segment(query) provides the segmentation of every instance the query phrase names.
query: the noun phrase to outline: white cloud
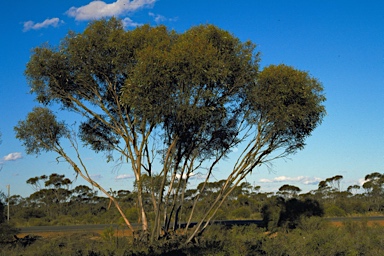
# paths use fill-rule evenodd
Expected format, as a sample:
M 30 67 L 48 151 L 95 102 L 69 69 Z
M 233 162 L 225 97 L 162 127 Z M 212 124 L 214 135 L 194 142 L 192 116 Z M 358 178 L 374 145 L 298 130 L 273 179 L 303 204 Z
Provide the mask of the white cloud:
M 24 22 L 23 29 L 24 32 L 31 30 L 38 30 L 44 28 L 51 27 L 49 26 L 56 27 L 60 25 L 60 24 L 65 23 L 58 18 L 50 18 L 52 19 L 47 19 L 40 23 L 36 23 L 32 21 L 30 21 Z
M 366 181 L 365 178 L 362 178 L 358 179 L 358 183 L 361 187 Z
M 134 177 L 133 176 L 129 174 L 123 174 L 116 176 L 115 179 L 116 180 L 130 179 Z
M 71 7 L 66 13 L 68 16 L 73 17 L 77 20 L 90 20 L 102 18 L 106 17 L 119 16 L 125 13 L 129 12 L 133 12 L 139 9 L 146 7 L 151 7 L 157 0 L 118 0 L 114 2 L 109 4 L 104 2 L 105 1 L 100 1 L 96 0 L 89 3 L 89 4 L 79 7 Z
M 19 152 L 14 152 L 16 153 L 11 153 L 3 157 L 3 160 L 6 161 L 15 161 L 22 158 L 22 154 Z
M 286 182 L 296 182 L 301 183 L 305 185 L 315 185 L 319 183 L 322 179 L 315 177 L 310 177 L 302 176 L 294 177 L 281 176 L 271 179 L 260 179 L 260 182 L 263 183 L 274 183 L 279 182 L 277 183 Z
M 166 20 L 167 20 L 164 16 L 157 14 L 155 14 L 151 12 L 150 11 L 149 16 L 153 17 L 155 22 L 158 23 L 162 22 Z
M 125 28 L 130 27 L 137 27 L 142 25 L 144 24 L 137 23 L 132 21 L 131 19 L 127 17 L 128 18 L 124 18 L 122 22 L 123 22 L 123 25 Z
M 155 22 L 158 23 L 160 23 L 166 21 L 175 21 L 178 19 L 176 18 L 167 18 L 164 16 L 157 14 L 155 14 L 151 12 L 147 13 L 149 14 L 149 16 L 153 17 Z
M 205 179 L 206 177 L 206 175 L 204 175 L 199 172 L 197 173 L 189 173 L 189 180 L 198 180 Z M 176 179 L 181 179 L 179 178 L 185 179 L 187 178 L 187 174 L 185 173 L 183 173 L 182 177 L 180 174 L 176 174 Z
M 183 172 L 182 179 L 187 179 L 187 175 L 188 174 L 184 173 Z M 197 175 L 193 173 L 189 173 L 188 176 L 189 177 L 190 177 Z M 181 175 L 180 174 L 176 174 L 176 179 L 180 179 Z

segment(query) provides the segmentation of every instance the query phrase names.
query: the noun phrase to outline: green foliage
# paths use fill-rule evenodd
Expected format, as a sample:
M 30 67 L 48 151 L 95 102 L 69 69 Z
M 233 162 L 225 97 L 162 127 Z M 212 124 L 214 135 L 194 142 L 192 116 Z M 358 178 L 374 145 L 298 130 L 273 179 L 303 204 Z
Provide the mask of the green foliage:
M 101 238 L 105 241 L 111 243 L 115 238 L 115 231 L 114 227 L 111 226 L 111 227 L 106 228 L 102 231 Z
M 274 237 L 270 239 L 266 239 L 262 248 L 270 255 L 373 255 L 381 255 L 384 249 L 384 242 L 376 240 L 382 235 L 382 227 L 368 227 L 363 224 L 351 223 L 350 226 L 335 227 L 327 225 L 314 225 L 318 229 L 312 228 L 308 230 L 301 230 L 300 228 L 288 233 L 280 232 Z
M 16 228 L 15 227 L 13 222 L 8 222 L 6 218 L 5 209 L 5 204 L 2 197 L 2 192 L 0 192 L 0 248 L 1 246 L 1 242 L 9 241 L 14 235 L 18 234 L 19 230 Z
M 139 209 L 136 207 L 132 207 L 126 210 L 126 217 L 130 219 L 131 221 L 135 223 L 139 221 Z
M 226 229 L 222 227 L 218 226 L 213 226 L 209 228 L 203 238 L 199 241 L 199 245 L 198 249 L 201 250 L 202 254 L 207 255 L 261 255 L 264 253 L 261 249 L 262 243 L 266 236 L 265 230 L 257 227 L 253 225 L 249 225 L 251 226 L 234 227 L 230 229 Z
M 53 113 L 49 109 L 40 107 L 35 107 L 32 112 L 29 113 L 25 121 L 19 121 L 18 125 L 14 128 L 16 132 L 16 138 L 22 141 L 25 147 L 28 154 L 38 154 L 42 151 L 48 152 L 52 150 L 59 145 L 59 140 L 63 137 L 67 136 L 68 132 L 63 122 L 58 122 L 55 117 Z
M 261 212 L 264 224 L 267 228 L 267 229 L 271 231 L 275 231 L 280 225 L 280 216 L 283 209 L 284 203 L 284 201 L 279 198 L 273 199 L 273 198 L 262 207 Z
M 323 217 L 315 216 L 308 217 L 306 216 L 302 216 L 301 215 L 300 220 L 297 226 L 297 229 L 307 233 L 309 233 L 326 228 L 328 224 L 324 218 Z
M 5 222 L 6 217 L 5 214 L 5 205 L 2 200 L 1 197 L 1 191 L 0 194 L 0 224 Z
M 272 200 L 264 206 L 262 210 L 263 220 L 265 224 L 268 228 L 268 230 L 273 231 L 280 227 L 285 227 L 290 229 L 294 229 L 299 225 L 303 218 L 306 218 L 314 216 L 324 216 L 324 211 L 321 205 L 317 201 L 310 199 L 301 200 L 295 199 L 284 200 L 283 198 L 277 198 Z
M 286 184 L 282 186 L 281 186 L 278 191 L 277 194 L 282 196 L 283 197 L 287 199 L 289 198 L 296 197 L 301 190 L 301 189 L 295 186 L 287 184 Z
M 294 68 L 284 65 L 272 65 L 263 69 L 258 76 L 257 85 L 251 88 L 250 94 L 251 100 L 251 107 L 258 116 L 250 115 L 250 122 L 258 122 L 260 118 L 273 125 L 267 128 L 266 132 L 270 134 L 269 139 L 274 141 L 275 144 L 282 145 L 285 149 L 287 153 L 293 152 L 303 147 L 305 138 L 317 127 L 325 114 L 325 109 L 322 103 L 326 99 L 322 93 L 323 89 L 320 83 L 315 79 L 309 76 L 307 72 L 296 70 Z
M 214 218 L 216 220 L 224 220 L 228 219 L 228 214 L 222 209 L 218 209 L 218 210 L 215 215 Z
M 21 216 L 27 221 L 34 218 L 38 218 L 37 219 L 45 217 L 46 215 L 43 210 L 39 209 L 40 208 L 34 209 L 36 208 L 31 208 L 29 209 L 25 209 L 22 214 Z
M 234 219 L 247 219 L 249 218 L 251 214 L 251 211 L 248 206 L 247 208 L 243 206 L 236 209 L 231 212 L 231 217 L 232 215 Z
M 17 235 L 20 231 L 18 228 L 17 229 L 13 223 L 3 222 L 4 223 L 0 223 L 0 246 L 2 241 L 3 242 L 11 241 L 15 235 Z
M 325 208 L 325 214 L 330 217 L 333 216 L 339 217 L 344 216 L 346 216 L 346 212 L 342 209 L 336 205 L 331 205 L 326 207 Z

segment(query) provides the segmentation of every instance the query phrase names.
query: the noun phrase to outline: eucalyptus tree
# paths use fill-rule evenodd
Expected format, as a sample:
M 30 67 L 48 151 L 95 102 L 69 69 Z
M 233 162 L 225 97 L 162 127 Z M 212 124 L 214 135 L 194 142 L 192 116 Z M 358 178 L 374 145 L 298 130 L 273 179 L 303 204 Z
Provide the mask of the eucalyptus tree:
M 349 193 L 352 195 L 358 194 L 357 193 L 361 188 L 361 186 L 356 184 L 354 185 L 352 185 L 348 186 L 347 191 Z
M 337 192 L 341 192 L 340 183 L 340 182 L 343 178 L 343 176 L 341 175 L 335 175 L 335 176 L 328 178 L 325 180 L 328 184 L 330 184 L 334 191 Z
M 286 199 L 294 198 L 297 197 L 298 193 L 302 192 L 300 191 L 302 190 L 298 187 L 293 185 L 285 184 L 284 185 L 280 187 L 277 193 L 279 195 L 280 195 Z
M 380 211 L 384 211 L 384 203 L 382 199 L 383 198 L 384 188 L 384 174 L 377 172 L 372 172 L 374 173 L 367 174 L 365 177 L 365 181 L 362 186 L 362 188 L 366 191 L 366 195 L 368 200 L 369 203 L 370 201 L 370 210 Z
M 231 192 L 257 167 L 278 158 L 285 157 L 304 148 L 306 139 L 321 122 L 325 113 L 323 89 L 319 81 L 307 73 L 285 65 L 271 65 L 259 71 L 259 54 L 251 41 L 243 42 L 228 32 L 211 25 L 195 26 L 181 34 L 162 26 L 152 27 L 145 25 L 129 31 L 124 30 L 120 20 L 111 19 L 92 22 L 83 33 L 70 32 L 58 47 L 43 46 L 35 48 L 25 71 L 37 100 L 47 106 L 37 108 L 15 127 L 19 139 L 23 141 L 28 153 L 39 153 L 43 151 L 54 151 L 71 164 L 75 171 L 99 189 L 104 189 L 91 178 L 78 150 L 76 135 L 87 146 L 97 152 L 106 152 L 107 160 L 112 160 L 113 154 L 120 157 L 114 161 L 128 162 L 134 175 L 137 200 L 143 231 L 149 231 L 148 214 L 144 205 L 143 194 L 150 194 L 154 216 L 151 220 L 151 240 L 167 235 L 172 221 L 177 225 L 183 210 L 186 223 L 192 222 L 199 201 L 217 165 L 239 148 L 244 149 L 235 163 L 225 171 L 228 175 L 222 184 L 212 204 L 207 207 L 196 228 L 188 237 L 187 243 L 203 232 L 209 222 Z M 80 124 L 78 133 L 72 132 L 64 122 L 58 121 L 52 111 L 46 109 L 53 104 L 58 104 L 64 110 L 69 110 L 80 115 L 84 121 Z M 199 187 L 192 206 L 188 209 L 183 209 L 189 178 L 206 169 L 204 185 Z M 72 159 L 62 146 L 61 139 L 69 139 L 78 159 Z M 42 114 L 42 118 L 35 118 L 38 113 Z M 113 201 L 113 196 L 104 190 Z
M 41 175 L 41 176 L 32 177 L 27 180 L 26 183 L 32 186 L 33 190 L 37 191 L 41 190 L 41 186 L 40 181 L 44 181 L 45 180 L 49 177 L 45 175 Z
M 78 202 L 90 201 L 97 195 L 97 191 L 94 190 L 85 185 L 77 185 L 71 192 L 71 201 Z
M 362 186 L 366 191 L 368 195 L 380 195 L 383 193 L 384 181 L 384 174 L 383 174 L 376 172 L 372 172 L 374 173 L 368 174 L 366 175 L 364 184 Z

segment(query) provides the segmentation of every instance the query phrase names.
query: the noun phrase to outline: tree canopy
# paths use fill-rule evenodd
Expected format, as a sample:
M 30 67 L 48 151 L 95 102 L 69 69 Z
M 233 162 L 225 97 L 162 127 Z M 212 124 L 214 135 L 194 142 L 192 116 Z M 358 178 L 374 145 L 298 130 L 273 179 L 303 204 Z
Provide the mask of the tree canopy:
M 117 161 L 128 162 L 135 177 L 135 186 L 143 231 L 149 231 L 148 218 L 142 192 L 150 188 L 152 205 L 157 213 L 150 219 L 152 230 L 151 240 L 169 234 L 167 231 L 171 221 L 177 224 L 183 211 L 183 221 L 189 222 L 194 219 L 194 209 L 198 207 L 199 195 L 189 210 L 182 207 L 189 177 L 202 168 L 207 169 L 205 184 L 211 178 L 217 164 L 231 153 L 240 144 L 244 144 L 244 150 L 234 166 L 227 168 L 228 176 L 205 216 L 198 217 L 199 223 L 194 233 L 189 236 L 188 242 L 204 230 L 207 223 L 232 191 L 255 168 L 274 159 L 292 154 L 304 147 L 305 140 L 320 123 L 325 114 L 323 88 L 320 82 L 305 72 L 286 65 L 272 65 L 259 70 L 259 55 L 253 42 L 242 42 L 232 34 L 213 25 L 199 25 L 181 33 L 160 26 L 154 27 L 146 25 L 128 31 L 124 29 L 120 20 L 112 19 L 91 22 L 83 33 L 69 32 L 58 47 L 41 46 L 34 49 L 25 72 L 37 100 L 45 106 L 36 108 L 15 127 L 17 137 L 26 145 L 27 153 L 38 154 L 42 151 L 55 151 L 73 166 L 76 172 L 94 184 L 77 150 L 76 137 L 92 150 L 107 153 L 108 160 L 112 160 L 112 153 L 120 155 Z M 81 115 L 84 121 L 78 126 L 78 133 L 74 133 L 47 108 L 57 103 L 61 108 Z M 68 139 L 77 153 L 77 159 L 72 159 L 61 146 L 60 139 Z M 204 185 L 198 188 L 201 193 L 206 189 Z M 161 168 L 154 168 L 154 164 L 160 164 Z

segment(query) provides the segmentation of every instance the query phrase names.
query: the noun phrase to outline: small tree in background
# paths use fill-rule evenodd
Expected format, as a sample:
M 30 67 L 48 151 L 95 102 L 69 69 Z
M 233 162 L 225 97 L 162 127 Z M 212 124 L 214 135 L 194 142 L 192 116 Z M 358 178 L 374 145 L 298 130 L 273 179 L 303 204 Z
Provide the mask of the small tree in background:
M 285 198 L 285 199 L 289 199 L 298 196 L 298 193 L 302 192 L 300 191 L 302 190 L 298 187 L 293 185 L 286 184 L 282 186 L 281 186 L 278 191 L 277 194 Z
M 279 227 L 285 227 L 291 229 L 296 228 L 301 222 L 303 218 L 307 218 L 315 216 L 320 217 L 324 215 L 324 210 L 322 205 L 317 201 L 309 198 L 301 200 L 299 199 L 293 198 L 285 200 L 284 198 L 280 197 L 273 197 L 263 206 L 262 211 L 263 221 L 267 228 L 271 231 L 275 231 Z
M 365 181 L 362 187 L 366 192 L 367 196 L 368 194 L 368 199 L 370 203 L 369 207 L 371 211 L 384 211 L 384 203 L 382 199 L 384 192 L 384 174 L 378 173 L 379 172 L 374 172 L 365 176 Z

